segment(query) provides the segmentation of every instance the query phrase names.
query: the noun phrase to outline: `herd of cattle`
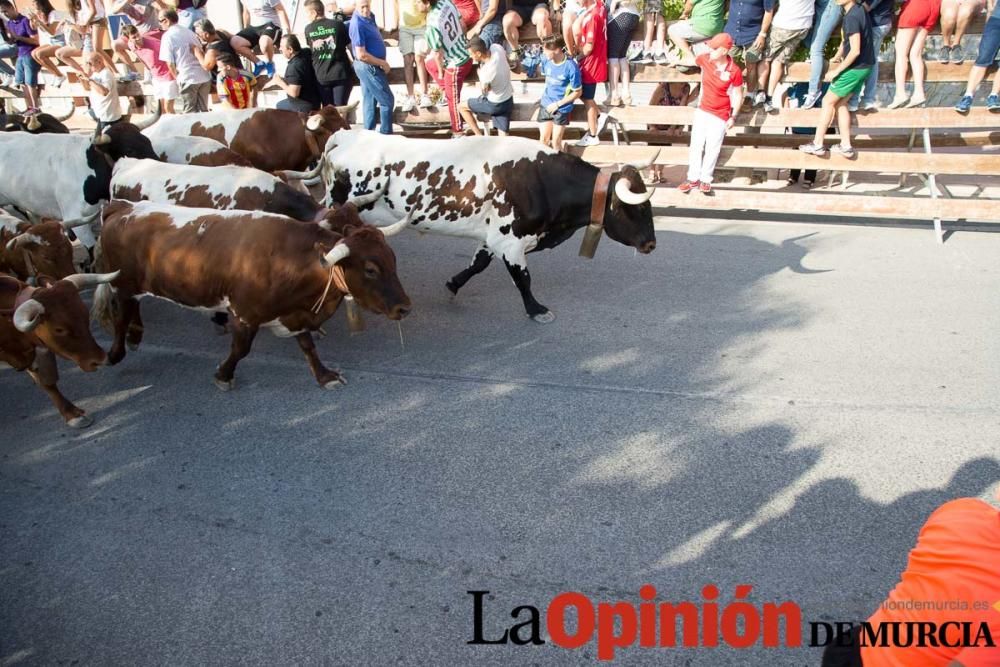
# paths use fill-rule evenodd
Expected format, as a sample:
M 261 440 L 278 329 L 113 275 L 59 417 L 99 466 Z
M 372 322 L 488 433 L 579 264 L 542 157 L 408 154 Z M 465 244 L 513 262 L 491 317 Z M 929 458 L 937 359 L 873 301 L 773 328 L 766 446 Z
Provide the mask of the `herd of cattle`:
M 59 392 L 55 356 L 71 360 L 86 372 L 120 361 L 142 341 L 143 328 L 138 299 L 152 295 L 213 314 L 231 333 L 231 350 L 214 375 L 219 389 L 232 389 L 236 364 L 247 355 L 260 327 L 296 339 L 318 384 L 335 387 L 344 379 L 320 361 L 312 336 L 343 302 L 399 321 L 412 307 L 397 274 L 396 257 L 385 239 L 407 228 L 475 239 L 480 244 L 469 266 L 445 283 L 453 295 L 498 255 L 520 293 L 528 316 L 544 324 L 555 316 L 533 297 L 525 253 L 556 246 L 586 226 L 592 245 L 601 232 L 645 254 L 655 249 L 651 204 L 637 164 L 609 172 L 526 139 L 475 137 L 446 141 L 410 139 L 351 129 L 341 109 L 330 106 L 310 114 L 264 109 L 155 117 L 138 124 L 118 123 L 94 138 L 69 132 L 58 119 L 44 114 L 35 120 L 4 118 L 0 140 L 0 160 L 5 166 L 0 188 L 0 294 L 0 360 L 31 375 L 71 427 L 87 426 L 92 420 Z M 113 343 L 105 354 L 89 329 L 91 316 L 113 331 Z M 87 250 L 89 260 L 77 269 L 69 233 Z M 97 286 L 89 313 L 78 290 Z

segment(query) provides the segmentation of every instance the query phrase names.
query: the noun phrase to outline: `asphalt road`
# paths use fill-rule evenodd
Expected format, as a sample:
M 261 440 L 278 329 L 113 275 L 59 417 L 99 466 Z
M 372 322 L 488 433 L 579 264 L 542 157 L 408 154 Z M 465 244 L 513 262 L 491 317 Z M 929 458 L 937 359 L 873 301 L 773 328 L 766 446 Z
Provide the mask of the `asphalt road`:
M 605 238 L 593 262 L 576 257 L 579 235 L 561 248 L 529 258 L 537 297 L 559 316 L 549 326 L 530 322 L 503 268 L 493 265 L 451 302 L 442 283 L 467 263 L 473 249 L 467 241 L 411 235 L 392 240 L 415 311 L 402 325 L 368 316 L 368 332 L 350 337 L 339 313 L 318 345 L 325 360 L 345 371 L 350 384 L 333 392 L 317 389 L 294 342 L 262 334 L 237 372 L 237 390 L 221 394 L 212 383 L 212 371 L 228 347 L 202 316 L 162 302 L 145 302 L 146 341 L 120 365 L 87 375 L 62 363 L 63 391 L 97 419 L 86 432 L 69 431 L 28 377 L 0 369 L 0 665 L 192 665 L 571 664 L 596 660 L 595 642 L 573 651 L 553 646 L 473 646 L 473 590 L 489 590 L 484 622 L 487 639 L 500 635 L 518 604 L 545 608 L 558 593 L 578 590 L 594 601 L 639 601 L 639 587 L 652 583 L 660 601 L 702 600 L 702 586 L 716 584 L 724 608 L 738 584 L 752 584 L 751 603 L 795 601 L 807 622 L 865 619 L 896 582 L 920 525 L 936 506 L 956 496 L 991 496 L 1000 480 L 1000 234 L 959 233 L 939 247 L 930 231 L 767 224 L 719 225 L 662 219 L 657 252 L 644 257 Z M 814 648 L 763 649 L 631 649 L 616 654 L 627 664 L 816 665 L 821 651 Z

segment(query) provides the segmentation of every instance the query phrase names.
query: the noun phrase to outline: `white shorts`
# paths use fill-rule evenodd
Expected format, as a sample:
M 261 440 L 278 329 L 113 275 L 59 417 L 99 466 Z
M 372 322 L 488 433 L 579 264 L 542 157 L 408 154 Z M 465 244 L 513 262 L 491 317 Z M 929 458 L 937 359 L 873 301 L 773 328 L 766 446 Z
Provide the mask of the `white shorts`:
M 156 100 L 176 100 L 179 96 L 179 89 L 175 80 L 159 79 L 154 78 L 152 82 L 153 91 L 153 95 Z

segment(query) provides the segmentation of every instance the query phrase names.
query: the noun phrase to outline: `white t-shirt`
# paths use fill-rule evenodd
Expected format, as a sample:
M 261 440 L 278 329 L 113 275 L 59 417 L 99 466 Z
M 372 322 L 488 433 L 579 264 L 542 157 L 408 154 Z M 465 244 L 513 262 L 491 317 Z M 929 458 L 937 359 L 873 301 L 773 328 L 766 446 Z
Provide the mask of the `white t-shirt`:
M 275 7 L 282 5 L 281 0 L 242 0 L 244 6 L 247 10 L 250 16 L 250 25 L 254 27 L 263 26 L 269 23 L 280 27 L 281 25 L 279 17 Z
M 173 63 L 177 71 L 176 79 L 179 85 L 198 84 L 212 81 L 211 73 L 205 70 L 191 50 L 192 45 L 202 46 L 195 33 L 175 23 L 162 35 L 159 58 L 166 63 Z
M 110 69 L 106 68 L 93 74 L 89 78 L 105 87 L 108 91 L 108 95 L 102 95 L 95 87 L 91 86 L 88 97 L 92 109 L 98 120 L 109 122 L 117 120 L 122 117 L 115 75 Z
M 490 48 L 490 57 L 488 61 L 479 65 L 479 81 L 483 84 L 489 84 L 489 89 L 486 94 L 488 101 L 497 104 L 504 102 L 513 96 L 513 90 L 510 79 L 510 71 L 504 47 L 498 44 L 493 44 Z
M 62 28 L 62 33 L 59 32 L 57 24 L 67 21 L 68 15 L 61 11 L 57 10 L 53 10 L 47 17 L 47 23 L 51 26 L 56 29 L 55 35 L 62 35 L 65 41 L 65 33 L 67 29 L 65 25 Z M 52 39 L 54 35 L 51 35 L 39 26 L 38 29 L 39 46 L 46 46 L 52 44 Z
M 797 30 L 808 29 L 812 26 L 815 9 L 814 0 L 778 0 L 778 7 L 771 24 L 784 30 Z

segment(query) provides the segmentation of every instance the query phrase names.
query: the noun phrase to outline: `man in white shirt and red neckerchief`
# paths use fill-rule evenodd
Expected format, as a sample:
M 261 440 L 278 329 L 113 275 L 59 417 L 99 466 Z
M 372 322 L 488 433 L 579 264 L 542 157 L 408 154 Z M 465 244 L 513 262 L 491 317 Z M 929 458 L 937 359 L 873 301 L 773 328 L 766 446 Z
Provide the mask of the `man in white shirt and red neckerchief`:
M 734 126 L 734 118 L 743 100 L 743 77 L 740 69 L 728 54 L 733 45 L 733 39 L 728 33 L 719 33 L 706 42 L 710 51 L 697 57 L 695 62 L 701 69 L 701 98 L 691 127 L 688 178 L 677 187 L 684 194 L 698 188 L 704 194 L 710 194 L 714 170 L 726 132 Z

